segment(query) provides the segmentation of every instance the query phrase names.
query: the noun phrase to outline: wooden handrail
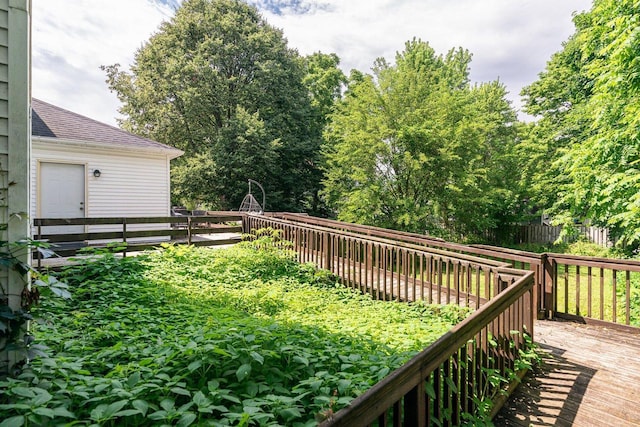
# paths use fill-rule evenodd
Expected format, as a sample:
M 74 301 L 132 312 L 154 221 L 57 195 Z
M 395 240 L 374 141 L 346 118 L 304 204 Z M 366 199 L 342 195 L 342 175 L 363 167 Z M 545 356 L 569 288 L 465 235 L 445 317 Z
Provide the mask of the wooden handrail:
M 479 402 L 475 398 L 487 387 L 497 394 L 500 386 L 494 386 L 485 378 L 472 379 L 474 375 L 485 375 L 485 369 L 496 369 L 505 376 L 507 369 L 513 369 L 518 349 L 524 346 L 524 334 L 533 334 L 534 303 L 533 298 L 534 273 L 509 267 L 502 263 L 453 252 L 371 236 L 318 225 L 279 218 L 260 216 L 247 216 L 244 221 L 245 231 L 270 227 L 283 230 L 283 238 L 291 240 L 301 262 L 312 262 L 331 271 L 339 276 L 343 284 L 356 288 L 378 299 L 404 301 L 425 300 L 431 303 L 433 291 L 437 293 L 437 303 L 456 304 L 470 306 L 475 304 L 477 311 L 403 366 L 356 399 L 346 408 L 331 416 L 323 425 L 365 426 L 378 419 L 380 425 L 386 425 L 386 416 L 392 414 L 394 426 L 407 425 L 427 426 L 432 416 L 444 422 L 446 412 L 451 411 L 453 425 L 460 423 L 462 412 L 476 410 Z M 431 377 L 435 386 L 444 397 L 431 405 L 435 412 L 427 415 L 428 399 L 424 386 Z M 469 394 L 453 392 L 447 381 L 462 381 Z M 489 344 L 490 335 L 496 338 L 496 349 Z M 512 331 L 517 331 L 518 336 L 511 336 Z
M 203 241 L 195 241 L 191 238 L 196 235 L 207 235 L 223 233 L 235 233 L 239 235 L 242 231 L 241 224 L 233 226 L 222 224 L 227 222 L 236 223 L 242 221 L 245 215 L 237 212 L 227 213 L 210 212 L 216 215 L 182 216 L 156 217 L 100 217 L 78 218 L 37 218 L 32 221 L 35 229 L 34 239 L 47 241 L 54 245 L 53 249 L 59 256 L 71 256 L 76 254 L 78 250 L 86 244 L 92 247 L 101 247 L 106 245 L 101 241 L 123 242 L 124 246 L 119 250 L 126 256 L 126 252 L 145 250 L 158 246 L 162 242 L 138 241 L 132 242 L 131 239 L 177 238 L 182 240 L 170 240 L 174 243 L 183 243 L 194 244 L 198 246 L 211 246 L 237 243 L 241 240 L 239 236 L 231 239 L 214 239 Z M 51 233 L 42 227 L 56 227 L 75 226 L 99 226 L 97 230 L 88 232 L 56 233 Z M 35 251 L 34 255 L 38 261 L 38 268 L 42 268 L 42 260 L 40 252 Z M 152 226 L 158 224 L 157 229 L 139 229 L 138 227 L 146 225 Z M 207 228 L 204 224 L 211 224 Z M 173 228 L 177 226 L 185 228 Z
M 377 242 L 384 244 L 419 250 L 441 255 L 446 258 L 462 260 L 472 263 L 489 266 L 498 267 L 505 267 L 509 264 L 502 262 L 475 256 L 464 253 L 458 253 L 443 249 L 418 245 L 398 239 L 393 239 L 393 233 L 383 234 L 385 233 L 375 233 L 364 235 L 346 230 L 341 228 L 338 233 L 343 236 L 370 241 Z M 298 225 L 298 227 L 323 232 L 338 232 L 335 228 L 325 227 L 318 225 L 305 224 L 305 227 Z M 296 223 L 287 220 L 275 217 L 262 217 L 269 221 L 276 223 L 284 224 L 295 227 Z
M 244 215 L 236 213 L 232 215 L 210 216 L 180 216 L 158 217 L 97 217 L 75 218 L 35 218 L 33 221 L 34 226 L 50 226 L 73 225 L 113 225 L 122 224 L 125 219 L 128 224 L 170 223 L 171 224 L 187 222 L 187 218 L 191 218 L 191 221 L 195 223 L 216 223 L 225 222 L 242 221 Z
M 610 269 L 614 270 L 640 272 L 640 262 L 637 260 L 622 259 L 604 258 L 583 256 L 566 254 L 546 253 L 549 259 L 554 261 L 558 264 L 565 264 L 575 266 L 580 266 Z
M 534 283 L 533 278 L 533 273 L 528 272 L 497 297 L 493 299 L 442 336 L 436 341 L 401 367 L 376 384 L 370 389 L 352 401 L 348 407 L 336 413 L 332 418 L 321 424 L 321 426 L 366 426 L 376 420 L 387 408 L 391 408 L 395 403 L 424 381 L 433 372 L 484 328 L 501 315 L 512 304 L 532 289 Z
M 557 316 L 597 323 L 605 322 L 612 326 L 620 324 L 630 325 L 633 320 L 631 314 L 632 294 L 633 290 L 630 284 L 640 282 L 640 262 L 636 260 L 626 260 L 548 253 L 536 253 L 486 245 L 465 245 L 448 242 L 428 236 L 342 222 L 311 217 L 302 214 L 278 213 L 273 216 L 298 223 L 324 227 L 363 235 L 369 237 L 378 237 L 467 254 L 476 257 L 499 260 L 534 272 L 535 287 L 534 294 L 538 314 L 541 318 Z M 617 297 L 612 286 L 619 275 L 624 291 L 622 296 Z M 606 303 L 618 308 L 623 307 L 625 312 L 617 315 L 613 307 L 604 308 L 605 303 L 601 295 L 606 299 L 614 301 Z M 568 279 L 565 273 L 571 266 L 572 271 Z M 598 277 L 589 275 L 590 271 L 598 272 Z M 640 319 L 635 319 L 636 325 L 640 325 Z M 585 304 L 585 294 L 589 298 Z M 558 304 L 558 300 L 563 300 L 563 304 Z M 564 276 L 559 278 L 560 270 Z M 573 291 L 573 287 L 580 288 Z M 567 290 L 572 287 L 571 293 Z

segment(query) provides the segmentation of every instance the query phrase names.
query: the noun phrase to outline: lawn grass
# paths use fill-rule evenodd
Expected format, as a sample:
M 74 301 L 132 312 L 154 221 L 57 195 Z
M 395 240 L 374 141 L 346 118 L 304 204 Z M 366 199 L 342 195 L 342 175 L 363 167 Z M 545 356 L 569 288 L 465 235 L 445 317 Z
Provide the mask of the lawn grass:
M 0 420 L 15 425 L 37 425 L 69 423 L 76 425 L 214 425 L 278 425 L 309 426 L 345 405 L 443 334 L 470 313 L 466 309 L 419 304 L 405 304 L 377 301 L 337 284 L 331 276 L 308 265 L 298 265 L 286 251 L 273 247 L 259 250 L 249 243 L 222 250 L 200 249 L 178 246 L 136 258 L 118 259 L 109 254 L 94 262 L 68 269 L 63 276 L 74 292 L 71 300 L 46 299 L 34 314 L 40 319 L 33 328 L 39 342 L 49 346 L 50 357 L 35 360 L 19 377 L 0 382 Z

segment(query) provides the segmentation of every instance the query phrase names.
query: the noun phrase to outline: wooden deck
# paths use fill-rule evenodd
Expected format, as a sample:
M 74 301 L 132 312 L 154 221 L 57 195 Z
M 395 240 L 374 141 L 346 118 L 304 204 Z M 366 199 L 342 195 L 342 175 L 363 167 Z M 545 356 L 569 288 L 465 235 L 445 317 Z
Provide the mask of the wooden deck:
M 628 332 L 597 326 L 586 325 L 565 321 L 538 321 L 535 325 L 535 340 L 544 352 L 544 363 L 529 374 L 508 401 L 494 420 L 495 426 L 640 426 L 640 330 Z

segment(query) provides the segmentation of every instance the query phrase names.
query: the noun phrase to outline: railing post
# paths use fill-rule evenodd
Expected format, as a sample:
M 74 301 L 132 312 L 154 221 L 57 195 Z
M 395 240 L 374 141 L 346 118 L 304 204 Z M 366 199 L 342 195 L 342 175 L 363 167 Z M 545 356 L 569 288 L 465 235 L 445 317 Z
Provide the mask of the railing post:
M 124 246 L 123 253 L 123 257 L 126 257 L 127 253 L 127 221 L 126 216 L 123 220 L 122 225 L 123 223 L 123 240 Z
M 37 267 L 38 271 L 41 271 L 42 267 L 42 255 L 41 251 L 37 250 Z M 38 225 L 38 235 L 37 239 L 40 240 L 42 235 L 42 227 L 40 223 Z
M 546 313 L 544 301 L 544 295 L 545 271 L 544 271 L 547 260 L 547 254 L 540 254 L 540 262 L 534 267 L 533 263 L 530 264 L 530 270 L 534 271 L 534 285 L 532 291 L 532 295 L 534 304 L 532 308 L 535 312 L 535 316 L 538 320 L 542 320 L 546 318 Z
M 242 233 L 245 234 L 250 234 L 251 229 L 251 225 L 250 218 L 248 215 L 244 215 L 242 219 Z
M 554 296 L 555 289 L 554 285 L 556 278 L 556 264 L 555 260 L 549 257 L 548 254 L 543 254 L 544 266 L 544 281 L 541 287 L 544 289 L 544 308 L 547 318 L 551 319 L 554 315 L 554 306 L 555 294 Z
M 331 238 L 330 233 L 325 231 L 323 234 L 324 261 L 324 268 L 329 271 L 331 271 L 332 253 L 332 247 L 331 243 L 332 239 Z
M 190 216 L 188 216 L 187 221 L 187 244 L 190 245 L 191 245 L 192 241 L 192 217 Z

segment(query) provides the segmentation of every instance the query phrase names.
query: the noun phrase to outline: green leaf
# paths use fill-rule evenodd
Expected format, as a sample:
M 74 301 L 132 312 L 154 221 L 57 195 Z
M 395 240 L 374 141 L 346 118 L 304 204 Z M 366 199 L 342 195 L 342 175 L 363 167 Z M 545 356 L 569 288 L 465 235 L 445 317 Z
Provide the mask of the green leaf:
M 3 420 L 5 421 L 0 422 L 0 427 L 20 427 L 24 425 L 25 421 L 25 417 L 21 415 L 17 416 L 14 416 L 10 418 Z
M 183 388 L 179 387 L 172 387 L 170 391 L 176 394 L 190 397 L 191 395 L 191 393 L 187 390 Z
M 32 398 L 31 405 L 34 406 L 41 406 L 48 402 L 52 399 L 52 395 L 47 391 L 43 389 L 39 388 L 35 388 L 33 389 L 37 394 L 37 395 L 33 400 Z
M 378 371 L 377 376 L 378 380 L 380 380 L 387 376 L 390 371 L 389 367 L 383 367 Z
M 260 364 L 264 364 L 264 357 L 258 353 L 254 351 L 253 350 L 250 354 L 252 358 Z
M 107 405 L 103 404 L 98 406 L 91 414 L 91 418 L 95 420 L 107 420 L 113 418 L 116 412 L 120 411 L 128 402 L 127 400 L 121 400 Z
M 192 372 L 198 369 L 202 366 L 202 361 L 198 360 L 197 360 L 190 363 L 187 368 L 190 372 Z
M 302 414 L 299 409 L 294 407 L 295 408 L 286 408 L 279 411 L 279 413 L 285 420 L 290 421 L 296 418 L 298 418 L 302 417 Z
M 221 397 L 226 400 L 236 403 L 241 403 L 241 400 L 237 397 L 233 395 L 229 394 L 221 394 Z
M 198 391 L 193 395 L 192 400 L 196 405 L 199 408 L 203 407 L 207 407 L 211 405 L 211 400 L 206 397 L 201 391 Z
M 76 418 L 76 416 L 65 407 L 61 406 L 54 409 L 54 415 L 57 417 Z
M 91 410 L 90 414 L 90 418 L 95 421 L 100 421 L 104 419 L 105 409 L 106 411 L 107 405 L 105 404 L 101 404 Z
M 306 358 L 302 356 L 297 356 L 297 355 L 293 357 L 293 360 L 297 362 L 306 365 L 304 366 L 309 366 L 309 360 Z
M 130 375 L 127 381 L 127 385 L 131 388 L 135 386 L 140 380 L 140 373 L 138 370 Z
M 339 393 L 343 394 L 350 386 L 351 388 L 352 383 L 350 380 L 344 379 L 342 379 L 338 381 L 337 386 Z
M 37 397 L 35 393 L 32 389 L 24 387 L 15 387 L 11 389 L 11 393 L 16 395 L 31 398 Z
M 453 381 L 450 377 L 446 377 L 445 380 L 447 384 L 453 393 L 457 393 L 458 391 L 458 389 L 456 385 L 455 385 Z
M 167 417 L 168 414 L 167 411 L 161 410 L 159 410 L 155 412 L 148 415 L 148 419 L 156 421 L 163 420 Z
M 236 374 L 238 381 L 242 381 L 250 375 L 252 369 L 250 364 L 243 364 L 237 369 Z
M 119 411 L 113 415 L 115 416 L 113 417 L 125 417 L 129 416 L 138 415 L 140 414 L 140 411 L 136 409 L 126 409 L 124 410 Z
M 177 423 L 177 426 L 181 427 L 185 427 L 190 425 L 197 419 L 197 415 L 193 413 L 184 413 L 180 418 Z
M 65 289 L 63 289 L 59 287 L 54 286 L 50 286 L 49 289 L 57 296 L 66 299 L 70 299 L 72 296 L 70 292 Z
M 429 382 L 427 382 L 425 386 L 425 391 L 429 398 L 432 399 L 436 399 L 436 395 L 433 383 Z
M 160 407 L 169 412 L 173 410 L 175 407 L 175 400 L 170 398 L 165 398 L 167 399 L 163 399 L 160 403 Z
M 110 384 L 102 383 L 104 384 L 99 384 L 94 387 L 94 392 L 99 395 L 100 394 L 105 390 L 110 387 Z
M 35 414 L 43 416 L 50 418 L 54 418 L 55 416 L 55 411 L 52 409 L 44 407 L 38 407 L 33 410 Z
M 132 406 L 138 410 L 144 417 L 148 411 L 149 405 L 146 401 L 139 399 L 137 399 L 132 402 Z

